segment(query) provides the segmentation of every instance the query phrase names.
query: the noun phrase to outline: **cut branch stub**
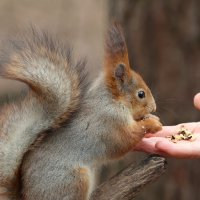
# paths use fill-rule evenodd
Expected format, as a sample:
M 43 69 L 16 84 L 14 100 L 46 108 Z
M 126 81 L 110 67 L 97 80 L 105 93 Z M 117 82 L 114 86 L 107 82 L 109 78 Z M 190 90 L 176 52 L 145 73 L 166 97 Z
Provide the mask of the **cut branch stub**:
M 124 200 L 133 200 L 137 195 L 143 188 L 146 185 L 154 181 L 164 173 L 166 168 L 166 162 L 165 158 L 155 155 L 151 155 L 139 163 L 140 164 L 136 166 L 133 164 L 131 165 L 127 168 L 123 170 L 109 180 L 104 183 L 98 187 L 97 188 L 91 195 L 90 200 Z

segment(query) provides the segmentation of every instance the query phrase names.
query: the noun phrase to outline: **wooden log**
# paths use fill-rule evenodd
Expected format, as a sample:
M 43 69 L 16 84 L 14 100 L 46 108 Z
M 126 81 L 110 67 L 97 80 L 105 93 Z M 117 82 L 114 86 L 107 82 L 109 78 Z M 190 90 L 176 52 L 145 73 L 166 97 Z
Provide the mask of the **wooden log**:
M 95 189 L 91 195 L 90 200 L 124 200 L 134 200 L 137 195 L 143 188 L 146 185 L 154 181 L 164 173 L 166 169 L 166 162 L 165 158 L 155 155 L 151 155 L 139 163 L 140 164 L 136 166 L 133 164 L 131 165 L 127 168 L 123 170 L 113 177 Z

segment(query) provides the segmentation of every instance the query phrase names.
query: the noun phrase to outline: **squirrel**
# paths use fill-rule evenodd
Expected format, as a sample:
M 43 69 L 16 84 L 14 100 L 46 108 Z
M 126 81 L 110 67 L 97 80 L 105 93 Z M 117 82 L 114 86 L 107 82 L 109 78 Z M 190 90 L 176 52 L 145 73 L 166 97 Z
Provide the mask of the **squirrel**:
M 44 33 L 33 30 L 28 35 L 10 41 L 1 52 L 0 61 L 0 77 L 20 81 L 26 83 L 30 89 L 19 101 L 5 104 L 0 110 L 0 199 L 49 200 L 88 200 L 94 188 L 96 167 L 111 160 L 120 158 L 134 149 L 137 143 L 149 132 L 154 133 L 162 129 L 162 125 L 158 117 L 152 114 L 156 109 L 156 103 L 150 90 L 140 75 L 130 67 L 127 48 L 122 28 L 116 23 L 109 28 L 106 38 L 103 71 L 94 82 L 88 84 L 84 61 L 73 62 L 70 49 L 62 45 L 56 40 Z

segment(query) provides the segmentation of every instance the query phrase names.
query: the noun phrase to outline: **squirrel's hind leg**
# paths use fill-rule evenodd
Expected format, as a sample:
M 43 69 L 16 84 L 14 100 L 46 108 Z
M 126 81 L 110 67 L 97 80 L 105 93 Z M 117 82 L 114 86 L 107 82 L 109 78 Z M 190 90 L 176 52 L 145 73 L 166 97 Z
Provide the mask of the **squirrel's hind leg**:
M 75 168 L 65 169 L 67 173 L 63 173 L 63 169 L 59 170 L 57 169 L 52 173 L 50 178 L 49 174 L 44 172 L 44 170 L 42 173 L 32 174 L 28 173 L 24 178 L 25 182 L 23 182 L 23 199 L 34 200 L 61 200 L 59 199 L 66 200 L 85 200 L 89 199 L 89 188 L 90 184 L 89 170 L 86 168 L 79 167 Z
M 66 200 L 86 200 L 88 199 L 89 191 L 89 183 L 90 181 L 89 172 L 87 168 L 83 168 L 79 167 L 81 168 L 74 169 L 72 175 L 76 178 L 69 184 L 69 188 L 68 191 L 70 191 L 70 194 L 66 194 L 68 195 L 63 199 Z

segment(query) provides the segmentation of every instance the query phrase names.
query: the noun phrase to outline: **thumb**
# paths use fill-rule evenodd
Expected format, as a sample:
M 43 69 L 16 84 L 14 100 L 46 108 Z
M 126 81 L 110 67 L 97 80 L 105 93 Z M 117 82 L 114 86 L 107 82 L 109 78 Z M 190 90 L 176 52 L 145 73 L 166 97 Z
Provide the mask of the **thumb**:
M 194 106 L 198 109 L 200 110 L 200 93 L 197 93 L 194 98 Z

